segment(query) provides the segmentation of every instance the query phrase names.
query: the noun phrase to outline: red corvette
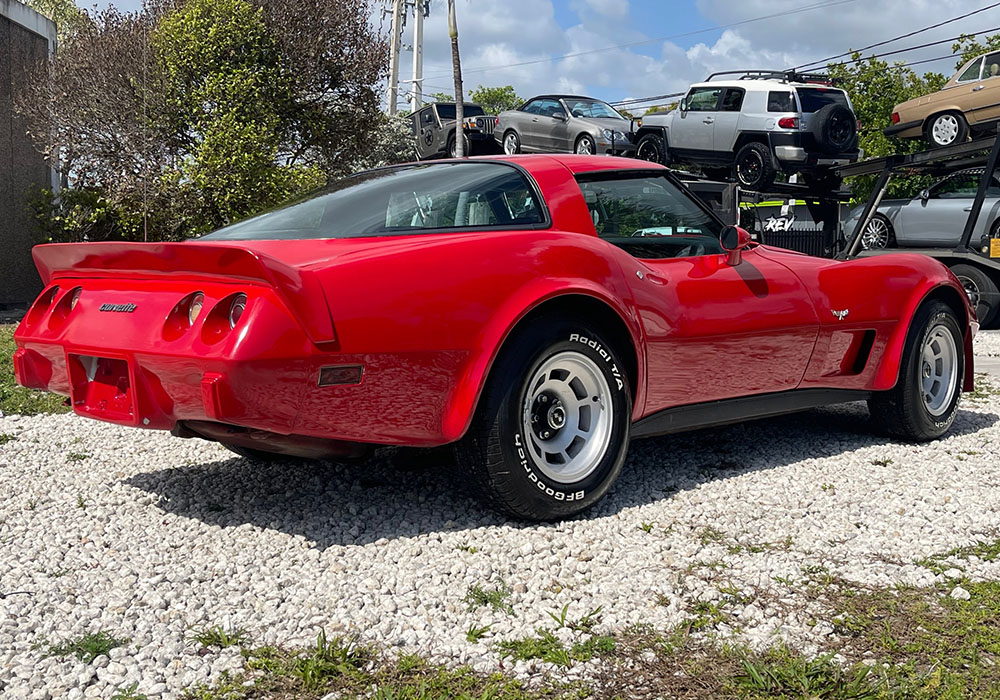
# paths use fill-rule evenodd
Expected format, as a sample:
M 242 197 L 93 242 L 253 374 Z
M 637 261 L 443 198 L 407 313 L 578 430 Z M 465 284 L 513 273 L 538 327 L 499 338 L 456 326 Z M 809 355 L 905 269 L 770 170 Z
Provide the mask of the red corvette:
M 373 445 L 457 446 L 461 465 L 491 504 L 516 517 L 541 520 L 572 516 L 602 499 L 623 466 L 629 440 L 847 401 L 867 400 L 874 425 L 905 440 L 929 440 L 948 431 L 962 391 L 973 387 L 971 342 L 978 325 L 963 289 L 945 266 L 926 256 L 898 254 L 840 262 L 754 244 L 743 230 L 724 226 L 664 168 L 632 159 L 555 155 L 475 159 L 393 167 L 352 175 L 313 197 L 179 244 L 98 243 L 41 245 L 33 253 L 46 287 L 16 332 L 15 374 L 22 385 L 64 394 L 80 416 L 220 441 L 242 455 L 358 456 Z

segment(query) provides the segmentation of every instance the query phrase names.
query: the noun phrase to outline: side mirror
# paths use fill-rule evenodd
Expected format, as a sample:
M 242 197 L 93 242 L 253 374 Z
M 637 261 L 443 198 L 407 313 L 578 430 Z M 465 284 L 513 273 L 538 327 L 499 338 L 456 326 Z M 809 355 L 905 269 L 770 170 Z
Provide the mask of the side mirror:
M 685 112 L 687 111 L 687 107 L 686 98 L 682 98 L 679 104 L 679 108 L 681 112 Z
M 557 111 L 552 114 L 552 117 L 560 121 L 566 121 L 567 117 L 566 113 L 562 111 Z
M 919 196 L 921 200 L 925 202 L 929 199 L 930 195 L 930 194 L 929 190 L 925 188 L 920 191 Z
M 727 264 L 731 266 L 739 265 L 742 261 L 742 250 L 748 247 L 752 241 L 750 234 L 742 228 L 730 225 L 725 227 L 720 234 L 720 242 L 723 249 L 728 252 Z

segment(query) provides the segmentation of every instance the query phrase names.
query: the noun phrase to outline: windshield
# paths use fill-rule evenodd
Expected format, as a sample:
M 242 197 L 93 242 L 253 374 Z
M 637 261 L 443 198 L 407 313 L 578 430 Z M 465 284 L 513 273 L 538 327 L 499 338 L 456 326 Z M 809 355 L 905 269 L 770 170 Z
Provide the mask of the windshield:
M 582 98 L 565 98 L 564 102 L 571 116 L 583 118 L 602 118 L 619 119 L 624 120 L 625 118 L 606 103 L 598 100 Z
M 797 91 L 803 113 L 813 113 L 818 111 L 829 104 L 837 104 L 850 108 L 846 95 L 842 90 L 818 87 L 816 88 L 798 88 Z
M 306 199 L 220 229 L 204 237 L 208 239 L 312 239 L 351 238 L 411 234 L 453 228 L 537 226 L 545 222 L 544 210 L 534 188 L 519 169 L 503 163 L 459 162 L 407 166 L 369 171 L 345 178 Z
M 452 120 L 456 119 L 456 104 L 437 104 L 437 110 L 441 120 Z M 464 117 L 485 116 L 484 110 L 478 105 L 465 103 L 464 106 Z

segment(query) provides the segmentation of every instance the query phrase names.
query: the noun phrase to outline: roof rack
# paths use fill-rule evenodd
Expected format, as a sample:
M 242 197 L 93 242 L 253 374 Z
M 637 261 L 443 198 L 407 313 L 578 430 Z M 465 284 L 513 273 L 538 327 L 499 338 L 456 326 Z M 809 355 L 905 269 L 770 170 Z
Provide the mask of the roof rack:
M 829 75 L 820 73 L 800 73 L 794 70 L 739 70 L 735 71 L 723 71 L 712 73 L 706 78 L 705 82 L 709 82 L 718 76 L 739 75 L 741 80 L 781 80 L 786 82 L 807 83 L 814 83 L 828 85 L 834 84 L 833 80 Z

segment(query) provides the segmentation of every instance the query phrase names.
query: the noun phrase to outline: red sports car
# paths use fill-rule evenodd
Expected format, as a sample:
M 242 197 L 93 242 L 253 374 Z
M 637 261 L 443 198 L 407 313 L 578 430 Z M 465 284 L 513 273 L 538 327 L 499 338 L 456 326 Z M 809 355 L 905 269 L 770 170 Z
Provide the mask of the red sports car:
M 973 387 L 972 338 L 978 326 L 963 289 L 943 264 L 923 255 L 887 255 L 844 262 L 820 259 L 752 243 L 745 231 L 724 225 L 664 168 L 650 163 L 604 156 L 542 155 L 402 165 L 356 174 L 307 199 L 182 243 L 97 243 L 41 245 L 33 253 L 46 287 L 17 330 L 16 375 L 22 385 L 67 395 L 75 413 L 91 418 L 219 441 L 241 455 L 358 456 L 374 445 L 457 446 L 460 466 L 492 505 L 518 518 L 545 520 L 578 514 L 602 498 L 621 470 L 630 440 L 848 401 L 867 400 L 874 425 L 905 440 L 929 440 L 949 430 L 962 391 Z

